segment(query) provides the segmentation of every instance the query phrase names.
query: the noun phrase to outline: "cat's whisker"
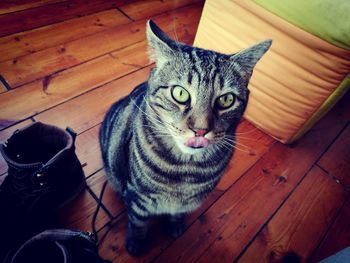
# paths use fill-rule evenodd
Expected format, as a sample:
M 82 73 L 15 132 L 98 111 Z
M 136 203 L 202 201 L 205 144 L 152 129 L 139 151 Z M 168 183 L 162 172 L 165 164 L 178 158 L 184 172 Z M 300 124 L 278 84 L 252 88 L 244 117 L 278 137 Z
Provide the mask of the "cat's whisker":
M 260 140 L 256 139 L 255 139 L 247 137 L 235 137 L 236 140 L 240 140 L 247 141 L 256 142 Z
M 143 123 L 139 125 L 135 125 L 135 127 L 142 127 L 151 128 L 153 130 L 159 130 L 163 131 L 163 129 L 160 129 L 158 124 L 158 127 L 157 124 L 150 120 L 149 121 L 147 124 L 143 124 Z
M 138 126 L 138 127 L 142 126 L 140 127 L 148 127 L 152 129 L 152 131 L 148 132 L 147 131 L 147 135 L 167 135 L 177 138 L 181 138 L 181 136 L 173 133 L 173 134 L 168 131 L 169 130 L 159 129 L 158 127 L 151 125 L 143 125 L 145 124 Z
M 180 136 L 169 134 L 154 134 L 152 135 L 158 138 L 176 138 L 180 139 Z
M 147 132 L 147 135 L 166 135 L 174 137 L 180 138 L 180 136 L 175 134 L 173 134 L 166 130 L 162 129 L 162 130 L 154 126 L 150 125 L 142 125 L 140 126 L 147 127 L 151 127 L 153 130 L 151 132 Z
M 179 41 L 178 36 L 176 31 L 176 27 L 174 22 L 177 20 L 173 20 L 173 27 L 174 37 L 177 42 Z
M 217 144 L 219 147 L 220 148 L 225 148 L 227 150 L 232 151 L 232 147 L 227 146 L 227 145 L 222 142 L 221 142 Z
M 174 131 L 176 131 L 175 127 L 169 122 L 166 121 L 162 119 L 162 121 L 161 121 L 163 125 L 167 127 L 171 130 Z M 154 110 L 149 104 L 149 106 L 150 108 L 157 117 L 160 117 Z M 148 104 L 147 100 L 146 103 L 147 104 Z
M 152 116 L 151 116 L 144 111 L 136 104 L 135 100 L 132 99 L 132 97 L 130 97 L 131 102 L 139 109 L 141 113 L 142 113 L 151 121 L 153 120 L 162 124 L 159 120 Z
M 231 145 L 231 147 L 232 147 L 239 151 L 246 153 L 250 153 L 250 151 L 243 149 L 240 148 L 234 145 Z
M 151 110 L 152 110 L 152 111 L 155 115 L 159 117 L 159 113 L 158 115 L 157 113 L 152 107 L 146 99 L 144 95 L 143 99 L 147 107 Z M 163 122 L 168 124 L 171 125 L 171 123 L 166 121 L 167 120 L 162 120 Z
M 161 133 L 168 134 L 169 134 L 169 130 L 168 129 L 160 128 L 158 124 L 153 122 L 152 120 L 149 120 L 149 123 L 145 124 L 134 125 L 135 128 L 139 128 L 143 129 L 144 128 L 148 128 L 147 134 Z
M 254 151 L 240 141 L 244 137 L 258 137 L 257 127 L 243 122 L 235 135 L 232 128 L 241 120 L 248 98 L 246 87 L 248 80 L 243 82 L 231 76 L 243 73 L 250 76 L 256 63 L 270 46 L 271 41 L 265 41 L 234 56 L 227 55 L 190 46 L 173 40 L 169 37 L 150 20 L 147 24 L 147 36 L 151 59 L 156 65 L 145 82 L 139 85 L 126 97 L 112 106 L 106 115 L 100 130 L 100 142 L 104 164 L 110 182 L 126 204 L 128 215 L 128 231 L 126 241 L 126 247 L 131 256 L 145 251 L 143 244 L 147 245 L 148 219 L 161 214 L 170 215 L 170 221 L 177 223 L 178 227 L 169 226 L 170 234 L 178 236 L 182 234 L 183 215 L 195 210 L 215 188 L 224 168 L 228 166 L 233 152 L 238 150 L 241 155 L 254 155 Z M 177 17 L 173 17 L 172 25 L 174 38 L 178 41 L 178 31 L 183 33 L 184 29 Z M 93 220 L 94 235 L 97 236 L 95 224 L 102 202 L 106 181 L 99 197 L 99 201 Z M 241 91 L 241 99 L 235 100 L 235 92 L 224 92 L 233 85 Z M 203 147 L 199 151 L 186 146 Z M 236 66 L 239 61 L 245 61 L 240 67 Z M 225 136 L 229 130 L 232 136 Z M 203 137 L 210 129 L 207 138 Z
M 140 110 L 140 112 L 144 114 L 150 122 L 153 122 L 153 124 L 157 124 L 154 122 L 156 122 L 164 126 L 166 126 L 170 129 L 175 129 L 169 125 L 170 124 L 164 123 L 156 118 L 152 116 L 151 116 L 148 114 L 138 106 L 134 100 L 130 97 L 130 99 L 135 106 Z
M 244 134 L 248 134 L 253 132 L 259 129 L 257 127 L 253 127 L 255 128 L 246 132 L 236 132 L 237 135 Z
M 161 131 L 159 130 L 154 130 L 153 132 L 149 132 L 147 133 L 148 135 L 161 134 L 172 135 L 168 132 Z
M 234 148 L 238 150 L 246 153 L 250 153 L 251 151 L 244 149 L 241 148 L 236 145 L 225 140 L 222 140 L 222 143 L 226 145 Z
M 224 136 L 224 140 L 235 142 L 237 142 L 236 138 L 231 138 L 227 136 Z
M 170 132 L 165 131 L 163 130 L 165 129 L 161 130 L 155 126 L 149 125 L 141 125 L 141 127 L 148 127 L 152 129 L 152 131 L 147 132 L 147 135 L 161 134 L 166 135 L 171 135 Z
M 145 124 L 135 125 L 135 127 L 144 127 L 153 129 L 157 129 L 158 128 L 154 125 L 151 124 L 153 123 L 148 123 L 150 124 Z
M 147 135 L 160 134 L 170 134 L 167 132 L 163 132 L 159 130 L 155 130 L 151 132 L 147 132 Z
M 154 137 L 159 137 L 157 138 L 162 137 L 172 137 L 172 135 L 168 134 L 153 134 Z
M 146 99 L 144 95 L 143 99 L 146 105 L 146 107 L 147 105 L 157 117 L 160 117 L 158 113 L 157 115 L 157 112 L 154 110 Z M 172 124 L 171 123 L 164 120 L 162 120 L 163 123 L 169 125 L 169 127 L 174 128 Z
M 237 142 L 238 141 L 236 140 L 241 138 L 236 136 L 225 135 L 224 138 L 228 140 Z
M 239 136 L 233 135 L 227 135 L 226 133 L 225 137 L 233 139 L 237 139 L 248 140 L 253 141 L 257 141 L 259 140 L 251 137 L 246 137 L 238 135 Z
M 237 149 L 243 150 L 247 152 L 251 152 L 252 149 L 244 145 L 242 145 L 232 142 L 226 141 L 226 143 L 231 145 Z
M 149 122 L 153 124 L 154 125 L 153 128 L 154 129 L 160 130 L 159 126 L 161 125 L 169 129 L 169 130 L 173 130 L 174 132 L 174 129 L 172 127 L 165 123 L 159 122 L 161 121 L 157 122 L 157 121 L 153 119 L 149 119 L 148 117 Z
M 224 138 L 225 141 L 234 143 L 238 145 L 246 148 L 251 150 L 252 149 L 248 146 L 242 143 L 238 142 L 235 140 L 230 139 L 226 138 Z

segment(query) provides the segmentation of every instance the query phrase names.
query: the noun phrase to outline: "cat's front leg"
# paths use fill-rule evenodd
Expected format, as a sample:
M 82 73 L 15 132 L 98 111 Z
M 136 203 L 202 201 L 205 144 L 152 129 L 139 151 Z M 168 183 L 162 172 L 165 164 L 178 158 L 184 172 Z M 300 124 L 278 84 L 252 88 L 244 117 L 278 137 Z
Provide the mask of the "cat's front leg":
M 145 251 L 147 242 L 146 242 L 148 227 L 149 216 L 145 216 L 145 214 L 141 215 L 141 214 L 136 212 L 132 209 L 128 209 L 128 231 L 126 239 L 126 248 L 130 255 L 136 256 L 140 255 Z
M 166 228 L 165 230 L 171 237 L 176 238 L 180 236 L 183 233 L 185 229 L 185 214 L 177 214 L 175 215 L 168 215 L 167 217 Z

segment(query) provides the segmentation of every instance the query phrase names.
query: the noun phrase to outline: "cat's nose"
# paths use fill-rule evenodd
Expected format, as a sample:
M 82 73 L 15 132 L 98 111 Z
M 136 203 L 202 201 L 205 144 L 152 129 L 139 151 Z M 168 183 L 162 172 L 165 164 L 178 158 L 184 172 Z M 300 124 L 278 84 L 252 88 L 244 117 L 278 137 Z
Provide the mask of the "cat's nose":
M 208 129 L 193 129 L 194 133 L 195 131 L 195 136 L 198 137 L 202 136 L 203 138 L 204 136 L 208 131 Z

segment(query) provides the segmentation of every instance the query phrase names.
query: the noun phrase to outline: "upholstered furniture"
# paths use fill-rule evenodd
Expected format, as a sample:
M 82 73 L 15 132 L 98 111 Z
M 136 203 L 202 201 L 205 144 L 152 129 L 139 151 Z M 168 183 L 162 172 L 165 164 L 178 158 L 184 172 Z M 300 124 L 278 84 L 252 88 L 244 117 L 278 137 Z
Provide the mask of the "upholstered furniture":
M 284 143 L 291 143 L 303 135 L 335 104 L 350 87 L 350 1 L 344 0 L 267 0 L 207 0 L 204 8 L 194 44 L 196 46 L 214 50 L 225 53 L 235 53 L 240 50 L 265 39 L 273 39 L 272 47 L 257 65 L 249 86 L 250 92 L 250 99 L 245 116 L 248 120 L 267 133 Z

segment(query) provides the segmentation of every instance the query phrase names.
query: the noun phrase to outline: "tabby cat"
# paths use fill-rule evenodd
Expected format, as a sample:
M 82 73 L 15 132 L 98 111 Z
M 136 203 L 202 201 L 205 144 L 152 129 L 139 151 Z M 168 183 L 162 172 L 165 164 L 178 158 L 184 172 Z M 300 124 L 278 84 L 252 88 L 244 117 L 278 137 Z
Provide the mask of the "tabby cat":
M 126 239 L 126 248 L 130 254 L 137 255 L 144 252 L 148 219 L 154 216 L 163 215 L 167 218 L 167 231 L 174 237 L 179 236 L 184 229 L 184 215 L 197 209 L 217 184 L 232 156 L 235 144 L 234 132 L 246 108 L 249 93 L 247 86 L 255 64 L 271 46 L 271 40 L 267 40 L 236 54 L 228 55 L 189 46 L 171 39 L 151 20 L 147 22 L 147 35 L 151 57 L 157 65 L 151 72 L 148 80 L 137 87 L 127 96 L 115 103 L 110 109 L 105 117 L 100 132 L 100 141 L 105 168 L 110 181 L 125 203 L 128 211 L 128 233 Z

